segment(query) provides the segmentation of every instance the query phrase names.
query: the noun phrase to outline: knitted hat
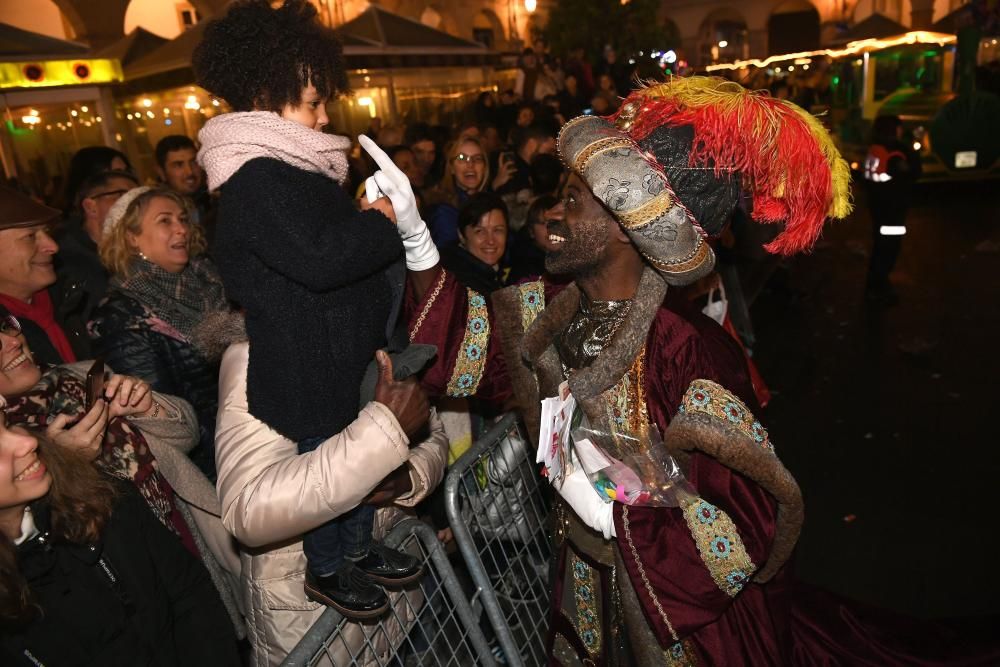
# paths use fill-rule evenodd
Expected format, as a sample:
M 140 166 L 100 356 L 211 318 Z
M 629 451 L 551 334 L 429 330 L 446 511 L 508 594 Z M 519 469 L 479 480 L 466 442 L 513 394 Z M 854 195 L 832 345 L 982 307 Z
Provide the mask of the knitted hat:
M 0 186 L 0 230 L 45 224 L 57 218 L 61 215 L 60 211 L 42 204 L 13 188 L 5 186 Z
M 789 254 L 810 249 L 820 235 L 825 217 L 844 218 L 850 213 L 849 170 L 825 129 L 814 117 L 795 105 L 717 77 L 687 77 L 634 90 L 617 113 L 606 118 L 583 116 L 568 122 L 559 133 L 558 146 L 563 162 L 587 182 L 595 196 L 612 212 L 639 250 L 669 284 L 688 285 L 712 271 L 715 255 L 704 239 L 722 233 L 745 190 L 752 199 L 752 217 L 759 222 L 785 222 L 785 229 L 765 248 L 772 253 Z
M 141 186 L 131 189 L 124 193 L 110 208 L 102 224 L 102 237 L 105 238 L 109 236 L 114 228 L 118 226 L 123 218 L 130 204 L 139 196 L 153 189 L 151 186 Z

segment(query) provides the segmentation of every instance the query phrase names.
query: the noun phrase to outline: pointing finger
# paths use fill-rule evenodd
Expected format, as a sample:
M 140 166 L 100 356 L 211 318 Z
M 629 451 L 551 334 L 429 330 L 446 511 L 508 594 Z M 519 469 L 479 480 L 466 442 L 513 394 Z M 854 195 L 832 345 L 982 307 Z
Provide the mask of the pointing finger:
M 389 156 L 373 141 L 368 137 L 364 135 L 360 135 L 358 139 L 361 146 L 374 160 L 381 169 L 390 172 L 398 171 L 398 168 Z

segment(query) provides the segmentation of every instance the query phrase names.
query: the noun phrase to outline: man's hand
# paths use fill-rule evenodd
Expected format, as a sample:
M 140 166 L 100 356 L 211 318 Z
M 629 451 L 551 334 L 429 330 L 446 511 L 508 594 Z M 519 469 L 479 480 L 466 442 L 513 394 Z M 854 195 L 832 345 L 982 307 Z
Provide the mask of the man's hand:
M 57 415 L 47 427 L 46 432 L 47 437 L 58 445 L 86 453 L 92 459 L 96 458 L 100 451 L 109 418 L 109 406 L 106 400 L 98 400 L 92 408 L 72 427 L 67 428 L 67 424 L 75 417 L 64 414 Z
M 412 490 L 412 479 L 410 473 L 410 466 L 406 462 L 385 478 L 379 484 L 363 502 L 368 505 L 383 506 L 391 504 L 395 499 L 408 493 Z
M 403 430 L 411 439 L 422 430 L 428 421 L 430 409 L 429 401 L 426 394 L 413 377 L 400 381 L 394 380 L 391 357 L 385 352 L 380 350 L 375 354 L 380 371 L 375 390 L 375 400 L 384 405 L 393 413 Z

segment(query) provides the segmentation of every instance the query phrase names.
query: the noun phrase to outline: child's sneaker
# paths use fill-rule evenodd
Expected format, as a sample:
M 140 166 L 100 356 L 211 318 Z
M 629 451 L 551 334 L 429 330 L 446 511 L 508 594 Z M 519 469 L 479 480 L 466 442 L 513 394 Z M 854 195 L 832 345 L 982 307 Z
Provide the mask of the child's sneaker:
M 386 586 L 401 586 L 417 580 L 422 574 L 422 568 L 419 560 L 412 555 L 395 550 L 375 542 L 371 547 L 368 554 L 362 559 L 355 562 L 356 567 L 367 575 L 373 580 Z
M 386 593 L 352 562 L 347 561 L 332 575 L 317 577 L 307 571 L 304 588 L 307 597 L 337 610 L 346 618 L 353 620 L 365 620 L 379 617 L 388 610 L 388 599 Z

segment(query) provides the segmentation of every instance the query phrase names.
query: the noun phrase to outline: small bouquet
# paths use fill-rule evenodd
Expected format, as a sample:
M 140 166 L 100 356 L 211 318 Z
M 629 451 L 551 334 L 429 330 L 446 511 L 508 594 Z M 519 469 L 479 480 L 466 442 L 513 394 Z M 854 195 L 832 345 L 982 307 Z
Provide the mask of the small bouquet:
M 655 424 L 647 424 L 637 433 L 609 433 L 582 427 L 571 430 L 573 461 L 583 468 L 598 494 L 607 502 L 614 501 L 629 505 L 672 507 L 680 506 L 682 499 L 695 493 L 675 460 L 668 452 Z

